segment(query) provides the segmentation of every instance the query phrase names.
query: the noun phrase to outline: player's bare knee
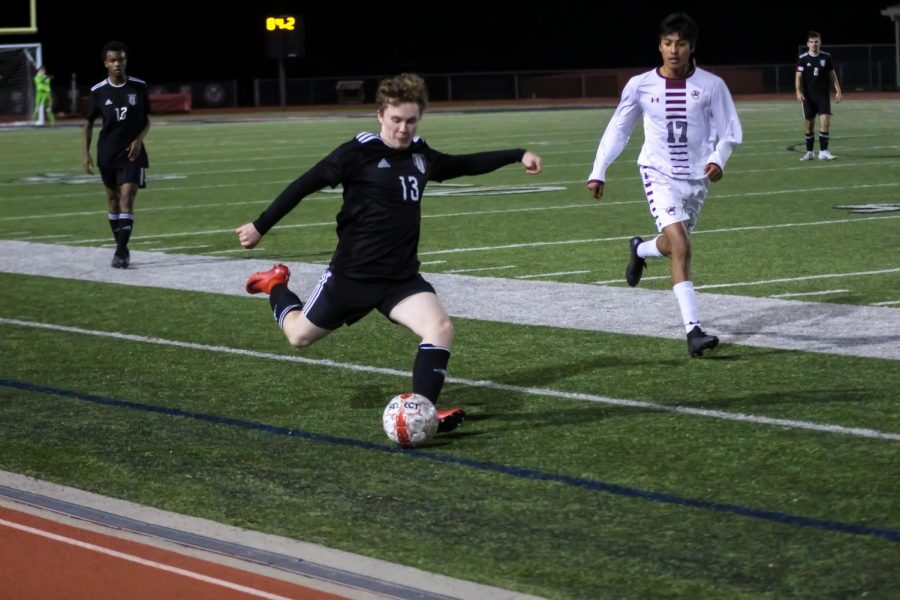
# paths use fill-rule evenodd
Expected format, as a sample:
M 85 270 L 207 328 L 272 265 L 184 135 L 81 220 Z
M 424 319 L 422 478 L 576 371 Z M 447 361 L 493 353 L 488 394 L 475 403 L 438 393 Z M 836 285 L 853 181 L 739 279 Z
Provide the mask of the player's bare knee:
M 442 317 L 434 322 L 428 329 L 428 333 L 424 337 L 441 346 L 450 347 L 454 339 L 455 331 L 452 321 L 447 317 Z
M 303 333 L 285 331 L 285 334 L 289 342 L 293 347 L 300 348 L 304 348 L 309 346 L 316 342 L 314 338 Z

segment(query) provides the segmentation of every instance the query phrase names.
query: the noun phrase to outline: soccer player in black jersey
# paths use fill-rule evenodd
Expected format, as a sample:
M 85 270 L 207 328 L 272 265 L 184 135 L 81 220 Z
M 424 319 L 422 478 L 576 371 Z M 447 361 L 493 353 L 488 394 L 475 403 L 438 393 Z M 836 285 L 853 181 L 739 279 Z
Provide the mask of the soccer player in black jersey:
M 819 145 L 821 149 L 817 157 L 821 160 L 835 160 L 828 148 L 831 116 L 831 93 L 833 85 L 835 94 L 835 102 L 839 103 L 842 98 L 842 90 L 835 71 L 831 55 L 821 50 L 821 36 L 818 32 L 810 31 L 807 36 L 807 51 L 799 56 L 795 76 L 796 97 L 802 104 L 805 122 L 805 144 L 806 150 L 801 160 L 805 161 L 814 159 L 813 149 L 815 137 L 814 132 L 815 116 L 820 115 Z
M 256 220 L 235 229 L 242 247 L 251 248 L 306 196 L 327 186 L 343 185 L 343 202 L 337 218 L 338 245 L 328 266 L 305 305 L 287 286 L 290 273 L 285 264 L 251 275 L 246 284 L 248 293 L 269 293 L 274 316 L 290 343 L 296 347 L 307 347 L 343 325 L 353 324 L 375 308 L 392 321 L 405 326 L 422 339 L 413 365 L 412 391 L 430 399 L 436 405 L 445 378 L 455 331 L 448 314 L 431 285 L 420 274 L 417 254 L 420 232 L 420 206 L 427 182 L 488 173 L 509 164 L 521 162 L 529 174 L 541 172 L 542 157 L 522 149 L 517 149 L 457 155 L 444 154 L 431 148 L 415 134 L 428 100 L 424 79 L 414 74 L 403 74 L 380 81 L 376 99 L 380 134 L 362 133 L 340 146 L 288 186 Z M 462 409 L 438 410 L 439 432 L 455 429 L 466 416 Z
M 103 47 L 102 56 L 108 77 L 91 88 L 83 138 L 83 162 L 86 173 L 93 174 L 93 165 L 90 150 L 94 121 L 99 117 L 103 120 L 97 143 L 97 162 L 108 200 L 108 219 L 116 244 L 112 268 L 128 268 L 130 261 L 128 245 L 134 222 L 134 203 L 138 188 L 145 188 L 145 169 L 149 167 L 148 156 L 143 141 L 149 130 L 149 101 L 146 83 L 142 79 L 126 76 L 127 48 L 122 42 L 111 41 Z

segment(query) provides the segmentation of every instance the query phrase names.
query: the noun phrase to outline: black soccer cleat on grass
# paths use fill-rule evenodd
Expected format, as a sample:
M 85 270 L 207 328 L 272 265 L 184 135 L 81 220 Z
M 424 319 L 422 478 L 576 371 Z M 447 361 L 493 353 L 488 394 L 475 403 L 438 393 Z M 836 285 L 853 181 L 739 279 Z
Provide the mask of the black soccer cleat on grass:
M 442 433 L 455 430 L 466 419 L 466 413 L 460 408 L 455 408 L 441 411 L 437 411 L 437 415 L 439 422 L 437 433 Z
M 646 267 L 646 262 L 644 258 L 638 256 L 637 251 L 638 246 L 643 242 L 643 238 L 635 236 L 629 240 L 631 258 L 626 268 L 625 275 L 626 281 L 631 288 L 637 286 L 642 276 L 644 268 Z
M 718 345 L 719 341 L 718 337 L 706 334 L 699 326 L 695 326 L 687 335 L 687 341 L 689 352 L 692 357 L 701 357 L 704 351 L 714 348 Z

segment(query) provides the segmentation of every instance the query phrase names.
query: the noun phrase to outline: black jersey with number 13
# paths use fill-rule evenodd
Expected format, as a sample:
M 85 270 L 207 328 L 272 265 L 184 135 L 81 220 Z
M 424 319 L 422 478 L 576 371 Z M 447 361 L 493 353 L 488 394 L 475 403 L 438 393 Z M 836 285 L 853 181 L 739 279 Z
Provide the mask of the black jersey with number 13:
M 387 146 L 377 134 L 360 133 L 352 140 L 340 146 L 287 187 L 253 224 L 260 233 L 265 234 L 306 196 L 325 187 L 343 185 L 343 203 L 336 219 L 338 244 L 331 261 L 330 270 L 337 275 L 362 280 L 386 280 L 405 279 L 418 272 L 419 264 L 417 253 L 420 231 L 421 200 L 428 180 L 441 181 L 462 176 L 483 174 L 521 160 L 526 150 L 519 149 L 458 155 L 448 155 L 432 149 L 418 136 L 407 148 L 397 149 Z

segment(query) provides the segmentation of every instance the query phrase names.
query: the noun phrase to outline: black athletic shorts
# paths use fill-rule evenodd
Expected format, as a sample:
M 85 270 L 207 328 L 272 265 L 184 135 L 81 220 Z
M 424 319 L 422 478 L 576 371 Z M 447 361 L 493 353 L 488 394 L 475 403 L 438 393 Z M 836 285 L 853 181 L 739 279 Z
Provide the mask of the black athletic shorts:
M 818 115 L 831 115 L 830 98 L 829 94 L 813 96 L 812 97 L 808 96 L 802 102 L 804 118 L 811 119 Z
M 404 299 L 417 293 L 426 292 L 436 293 L 434 289 L 419 273 L 408 279 L 396 281 L 384 280 L 367 281 L 343 278 L 326 269 L 302 310 L 309 321 L 318 327 L 331 330 L 336 329 L 345 324 L 351 325 L 376 309 L 388 318 L 392 309 Z
M 120 185 L 127 183 L 137 183 L 139 188 L 146 188 L 145 177 L 145 171 L 144 167 L 130 165 L 122 168 L 114 168 L 100 167 L 100 172 L 103 183 L 106 187 L 115 189 Z

